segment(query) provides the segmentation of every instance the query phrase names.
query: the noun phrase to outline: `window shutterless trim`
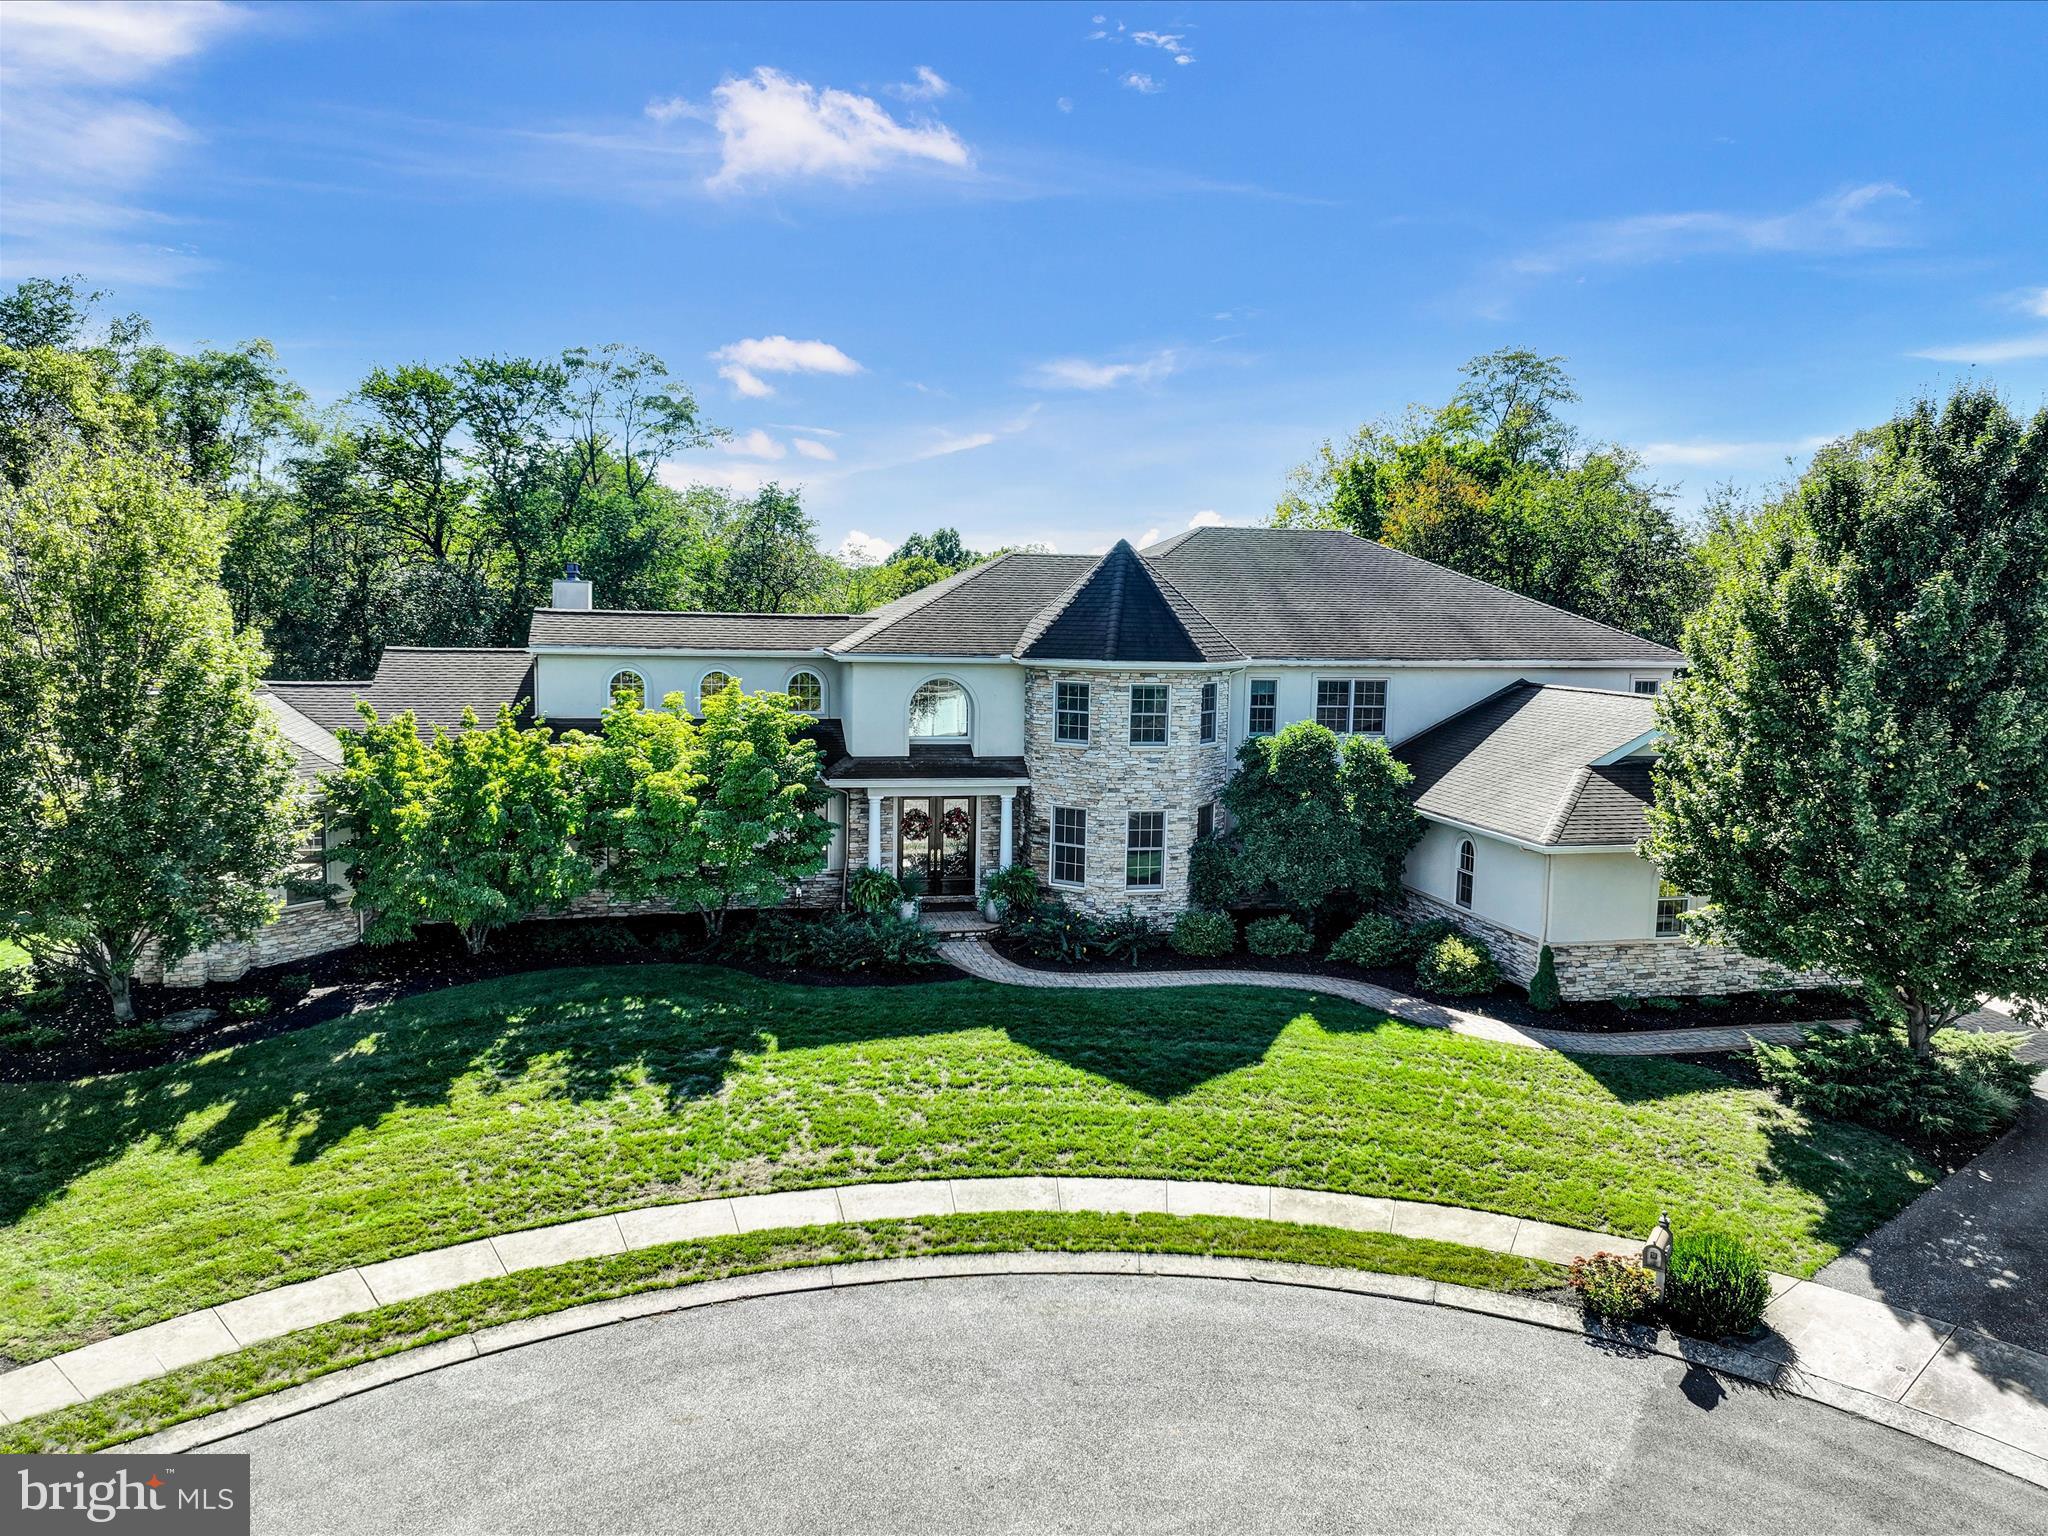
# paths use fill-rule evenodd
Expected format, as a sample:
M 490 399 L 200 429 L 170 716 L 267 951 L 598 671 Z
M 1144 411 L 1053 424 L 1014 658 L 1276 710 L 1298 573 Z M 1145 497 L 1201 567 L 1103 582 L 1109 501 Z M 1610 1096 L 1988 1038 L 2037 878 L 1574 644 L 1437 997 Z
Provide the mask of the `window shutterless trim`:
M 1054 682 L 1054 740 L 1057 745 L 1084 746 L 1089 744 L 1092 731 L 1092 685 L 1086 682 L 1064 680 Z M 1078 709 L 1070 708 L 1063 702 L 1063 695 L 1072 688 L 1080 691 L 1080 702 Z M 1066 734 L 1065 725 L 1067 718 L 1078 713 L 1080 725 L 1079 735 Z
M 1199 720 L 1198 739 L 1201 744 L 1212 744 L 1218 739 L 1218 719 L 1219 687 L 1214 681 L 1202 684 L 1199 697 Z
M 1247 699 L 1247 734 L 1254 737 L 1268 737 L 1277 734 L 1277 704 L 1278 678 L 1255 678 L 1248 680 Z M 1266 723 L 1262 729 L 1258 722 L 1258 712 L 1263 708 L 1266 713 Z M 1266 695 L 1261 703 L 1261 691 Z
M 1171 690 L 1166 684 L 1131 684 L 1129 690 L 1127 728 L 1127 745 L 1140 748 L 1162 748 L 1170 745 Z M 1158 719 L 1159 739 L 1140 739 L 1137 732 L 1139 718 L 1138 697 L 1140 691 L 1159 694 L 1159 709 L 1143 711 L 1147 720 Z
M 1454 886 L 1454 901 L 1457 906 L 1470 911 L 1473 907 L 1476 866 L 1476 853 L 1474 841 L 1466 838 L 1459 844 L 1457 869 Z
M 1124 885 L 1127 890 L 1163 890 L 1165 883 L 1166 849 L 1166 812 L 1162 809 L 1132 811 L 1127 813 L 1126 854 Z M 1156 871 L 1151 879 L 1134 879 L 1133 874 L 1134 860 L 1156 858 Z
M 1087 812 L 1081 808 L 1056 806 L 1051 808 L 1048 825 L 1048 879 L 1050 884 L 1070 888 L 1080 888 L 1086 885 L 1087 847 Z M 1079 874 L 1068 878 L 1060 874 L 1062 849 L 1074 851 L 1079 858 Z M 1061 835 L 1061 820 L 1063 816 L 1073 818 L 1077 824 L 1071 828 L 1078 836 L 1078 840 L 1063 841 Z

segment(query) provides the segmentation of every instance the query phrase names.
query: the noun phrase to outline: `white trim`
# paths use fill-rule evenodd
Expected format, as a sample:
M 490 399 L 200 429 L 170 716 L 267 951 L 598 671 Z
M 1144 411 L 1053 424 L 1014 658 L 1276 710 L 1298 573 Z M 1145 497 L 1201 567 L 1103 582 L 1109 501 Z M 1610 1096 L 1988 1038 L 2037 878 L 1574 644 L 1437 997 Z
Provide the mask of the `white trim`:
M 828 657 L 832 654 L 821 647 L 807 650 L 768 650 L 737 648 L 663 647 L 621 644 L 615 645 L 571 645 L 558 644 L 533 644 L 520 648 L 532 655 L 597 655 L 622 657 L 647 656 L 744 659 L 751 658 L 796 660 Z
M 911 744 L 964 745 L 972 748 L 978 723 L 979 706 L 974 694 L 964 681 L 941 672 L 923 677 L 911 688 L 903 706 L 905 711 L 906 741 Z M 965 701 L 967 732 L 960 736 L 937 736 L 917 737 L 909 733 L 909 719 L 917 694 L 933 682 L 947 682 L 959 689 Z
M 1169 812 L 1163 805 L 1133 808 L 1126 808 L 1126 829 L 1123 888 L 1127 891 L 1150 892 L 1162 892 L 1166 889 L 1168 848 Z M 1160 874 L 1157 884 L 1135 884 L 1130 880 L 1131 830 L 1131 818 L 1136 815 L 1158 815 L 1161 819 Z
M 1054 678 L 1052 684 L 1053 742 L 1055 746 L 1073 749 L 1086 749 L 1092 744 L 1093 730 L 1093 686 L 1091 682 Z M 1085 690 L 1087 697 L 1083 712 L 1084 736 L 1078 739 L 1061 736 L 1059 690 L 1067 686 L 1079 686 Z
M 723 667 L 712 667 L 704 670 L 697 678 L 695 688 L 697 704 L 697 715 L 701 718 L 703 714 L 705 696 L 704 681 L 712 675 L 718 675 L 726 679 L 726 684 L 716 691 L 723 691 L 723 687 L 732 683 L 737 675 Z
M 810 714 L 815 718 L 823 718 L 828 715 L 827 702 L 829 697 L 827 683 L 823 670 L 813 666 L 796 666 L 789 669 L 784 677 L 782 691 L 785 695 L 789 694 L 791 684 L 797 675 L 809 675 L 817 680 L 819 688 L 819 701 L 815 710 L 798 709 L 800 713 Z
M 844 651 L 826 647 L 816 653 L 832 659 L 850 662 L 885 662 L 894 663 L 915 662 L 938 666 L 1021 665 L 1013 655 L 951 655 L 927 653 L 877 653 Z
M 1088 841 L 1091 834 L 1087 807 L 1048 805 L 1048 844 L 1047 883 L 1059 889 L 1086 890 L 1088 863 Z M 1057 877 L 1060 845 L 1057 840 L 1058 816 L 1062 810 L 1078 813 L 1082 818 L 1082 833 L 1079 845 L 1082 861 L 1082 877 L 1080 881 L 1064 880 Z
M 1171 685 L 1163 683 L 1146 683 L 1134 682 L 1126 686 L 1126 746 L 1136 751 L 1162 751 L 1174 745 L 1172 722 L 1173 695 Z M 1165 706 L 1161 716 L 1165 728 L 1162 740 L 1140 742 L 1131 737 L 1135 716 L 1135 691 L 1140 688 L 1157 688 L 1165 694 Z
M 1655 697 L 1661 692 L 1662 688 L 1673 680 L 1669 675 L 1631 674 L 1629 681 L 1631 694 L 1641 697 Z M 1639 685 L 1646 682 L 1657 685 L 1646 692 Z
M 1604 766 L 1611 765 L 1636 754 L 1661 739 L 1661 728 L 1654 728 L 1592 760 L 1591 766 Z
M 1320 724 L 1320 686 L 1326 682 L 1348 684 L 1346 707 L 1347 728 L 1334 734 L 1384 741 L 1388 739 L 1386 725 L 1392 702 L 1390 679 L 1366 672 L 1352 671 L 1348 672 L 1318 672 L 1311 676 L 1310 721 Z M 1357 717 L 1356 685 L 1363 682 L 1378 682 L 1382 689 L 1380 707 L 1383 727 L 1377 732 L 1361 732 L 1349 729 L 1349 722 Z
M 1637 846 L 1635 842 L 1586 845 L 1568 845 L 1548 844 L 1522 838 L 1505 832 L 1419 809 L 1418 813 L 1427 821 L 1464 833 L 1480 835 L 1502 843 L 1546 855 L 1637 853 Z
M 648 682 L 644 673 L 632 666 L 619 666 L 607 680 L 605 687 L 605 707 L 609 708 L 612 703 L 616 701 L 616 683 L 621 676 L 632 675 L 639 685 L 640 701 L 640 708 L 645 709 L 649 707 Z
M 1453 880 L 1453 906 L 1469 912 L 1475 911 L 1476 893 L 1476 841 L 1468 835 L 1459 841 Z M 1468 854 L 1471 865 L 1468 869 Z
M 1591 670 L 1626 670 L 1648 667 L 1675 669 L 1683 665 L 1681 660 L 1662 661 L 1649 658 L 1619 658 L 1611 660 L 1560 660 L 1529 658 L 1476 659 L 1408 659 L 1315 657 L 1254 657 L 1232 665 L 1244 667 L 1309 667 L 1352 671 L 1465 669 L 1476 670 L 1500 670 L 1512 668 Z

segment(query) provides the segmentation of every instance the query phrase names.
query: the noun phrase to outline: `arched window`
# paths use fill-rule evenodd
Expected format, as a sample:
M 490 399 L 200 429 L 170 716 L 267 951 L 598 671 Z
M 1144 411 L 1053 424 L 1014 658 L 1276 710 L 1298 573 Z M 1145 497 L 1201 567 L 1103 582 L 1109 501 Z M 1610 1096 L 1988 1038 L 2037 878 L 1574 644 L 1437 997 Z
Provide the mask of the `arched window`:
M 820 676 L 812 671 L 803 670 L 792 673 L 785 690 L 797 710 L 815 714 L 822 712 L 823 686 Z
M 1456 882 L 1456 901 L 1458 906 L 1470 909 L 1473 904 L 1475 861 L 1475 850 L 1473 842 L 1469 839 L 1461 842 L 1459 846 Z
M 909 736 L 914 741 L 966 741 L 970 735 L 969 701 L 966 692 L 959 684 L 948 679 L 934 679 L 919 686 L 911 698 L 909 713 Z
M 639 673 L 630 669 L 622 669 L 611 677 L 608 687 L 608 698 L 611 703 L 627 703 L 637 710 L 645 707 L 645 681 Z
M 732 681 L 730 675 L 720 670 L 712 670 L 703 675 L 699 684 L 699 714 L 701 715 L 706 702 L 712 697 L 723 691 Z

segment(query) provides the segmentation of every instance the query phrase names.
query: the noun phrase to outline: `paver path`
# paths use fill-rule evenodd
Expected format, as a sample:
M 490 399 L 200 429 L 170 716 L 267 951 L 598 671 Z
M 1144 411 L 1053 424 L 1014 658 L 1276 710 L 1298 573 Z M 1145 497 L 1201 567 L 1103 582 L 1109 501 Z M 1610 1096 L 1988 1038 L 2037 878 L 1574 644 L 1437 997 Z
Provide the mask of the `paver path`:
M 1017 965 L 981 939 L 954 938 L 940 942 L 938 952 L 946 962 L 976 978 L 1002 984 L 1035 988 L 1122 989 L 1198 986 L 1247 986 L 1322 993 L 1341 997 L 1413 1024 L 1447 1029 L 1453 1033 L 1532 1048 L 1574 1053 L 1619 1056 L 1670 1055 L 1744 1050 L 1753 1039 L 1792 1044 L 1816 1024 L 1697 1028 L 1606 1034 L 1522 1027 L 1403 994 L 1367 982 L 1335 977 L 1243 970 L 1134 971 L 1128 974 L 1056 972 Z M 1852 1020 L 1816 1021 L 1845 1031 L 1854 1027 Z

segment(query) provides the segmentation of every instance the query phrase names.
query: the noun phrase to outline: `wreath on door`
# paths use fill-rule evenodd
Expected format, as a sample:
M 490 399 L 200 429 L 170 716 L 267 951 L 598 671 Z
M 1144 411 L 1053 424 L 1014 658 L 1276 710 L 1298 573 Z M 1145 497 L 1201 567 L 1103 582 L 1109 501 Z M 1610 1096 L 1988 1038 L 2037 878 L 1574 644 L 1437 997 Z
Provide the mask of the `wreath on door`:
M 957 841 L 965 838 L 971 833 L 971 816 L 964 807 L 954 806 L 944 812 L 941 823 L 943 836 L 949 841 Z
M 907 841 L 916 842 L 928 838 L 931 828 L 931 819 L 928 811 L 920 807 L 911 807 L 904 812 L 900 824 L 900 834 Z

